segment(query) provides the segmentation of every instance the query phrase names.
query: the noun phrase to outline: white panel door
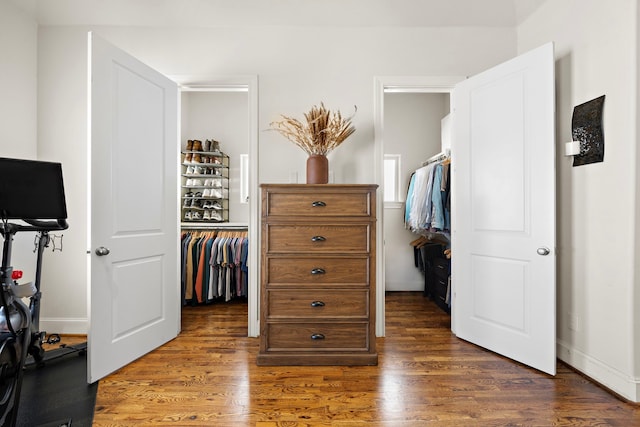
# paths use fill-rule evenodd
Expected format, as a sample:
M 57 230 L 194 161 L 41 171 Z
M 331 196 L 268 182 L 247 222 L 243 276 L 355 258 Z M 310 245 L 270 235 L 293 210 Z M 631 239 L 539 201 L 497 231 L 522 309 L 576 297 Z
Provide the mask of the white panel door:
M 553 44 L 548 44 L 464 81 L 455 88 L 453 101 L 454 109 L 453 185 L 455 194 L 452 223 L 452 279 L 454 290 L 453 316 L 454 332 L 461 338 L 553 375 L 556 369 L 555 204 L 554 79 Z
M 175 83 L 95 35 L 89 34 L 90 104 L 90 181 L 90 258 L 90 329 L 88 339 L 89 382 L 94 382 L 177 336 L 180 329 L 180 291 L 178 241 L 178 140 L 177 119 L 178 91 Z

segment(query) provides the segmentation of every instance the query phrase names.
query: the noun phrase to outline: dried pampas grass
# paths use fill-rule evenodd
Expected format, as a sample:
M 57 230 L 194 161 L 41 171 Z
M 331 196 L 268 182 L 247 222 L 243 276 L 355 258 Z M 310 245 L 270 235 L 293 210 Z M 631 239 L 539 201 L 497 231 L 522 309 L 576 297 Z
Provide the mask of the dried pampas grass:
M 270 125 L 271 130 L 275 130 L 301 148 L 309 155 L 325 155 L 338 146 L 351 135 L 356 131 L 351 121 L 357 110 L 355 106 L 354 114 L 347 118 L 343 118 L 339 111 L 334 112 L 327 110 L 323 103 L 318 106 L 313 106 L 310 111 L 304 114 L 306 122 L 304 123 L 297 119 L 283 115 L 281 115 L 282 120 L 271 122 Z

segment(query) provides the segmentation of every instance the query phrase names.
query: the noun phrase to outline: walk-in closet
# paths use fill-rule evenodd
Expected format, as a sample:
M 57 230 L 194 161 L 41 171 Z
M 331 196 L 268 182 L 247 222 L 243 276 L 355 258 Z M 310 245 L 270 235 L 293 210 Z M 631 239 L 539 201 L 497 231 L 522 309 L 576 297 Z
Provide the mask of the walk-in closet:
M 247 303 L 250 290 L 249 277 L 251 273 L 248 261 L 249 243 L 249 182 L 248 159 L 250 134 L 248 89 L 244 87 L 232 87 L 183 88 L 181 92 L 180 170 L 181 288 L 182 310 L 204 309 L 214 311 L 222 304 L 238 307 L 237 311 L 226 306 L 225 312 L 236 320 L 247 322 Z
M 385 292 L 404 291 L 419 291 L 445 311 L 450 311 L 450 300 L 447 294 L 450 290 L 450 224 L 448 199 L 450 155 L 450 93 L 428 93 L 409 88 L 385 90 L 384 95 L 383 139 L 384 167 L 384 221 L 383 230 L 385 247 L 384 264 Z M 439 202 L 437 210 L 432 202 L 432 198 Z

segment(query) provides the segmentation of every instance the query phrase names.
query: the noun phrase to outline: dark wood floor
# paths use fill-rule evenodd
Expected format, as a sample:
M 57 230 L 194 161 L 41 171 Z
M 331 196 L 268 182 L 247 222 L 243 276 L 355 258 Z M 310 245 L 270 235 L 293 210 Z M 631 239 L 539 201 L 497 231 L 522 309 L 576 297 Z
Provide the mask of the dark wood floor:
M 378 338 L 379 365 L 375 367 L 258 367 L 255 363 L 259 339 L 247 337 L 247 304 L 232 303 L 183 308 L 183 333 L 176 339 L 108 377 L 100 382 L 93 426 L 153 425 L 192 426 L 423 426 L 640 426 L 640 407 L 623 401 L 559 363 L 557 377 L 548 376 L 458 339 L 449 331 L 449 317 L 419 293 L 400 292 L 387 294 L 387 313 L 386 338 Z

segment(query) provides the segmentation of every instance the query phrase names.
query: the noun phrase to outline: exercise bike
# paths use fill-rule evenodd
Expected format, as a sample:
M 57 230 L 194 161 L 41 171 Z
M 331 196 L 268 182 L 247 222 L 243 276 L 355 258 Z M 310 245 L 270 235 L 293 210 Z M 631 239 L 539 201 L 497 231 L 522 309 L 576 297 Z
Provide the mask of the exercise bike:
M 84 351 L 87 345 L 66 349 L 58 354 L 47 354 L 42 346 L 46 333 L 39 330 L 42 263 L 44 250 L 50 243 L 50 232 L 68 228 L 61 164 L 26 160 L 0 158 L 0 233 L 4 239 L 0 277 L 0 426 L 16 426 L 23 374 L 28 358 L 36 365 L 43 366 L 46 360 L 76 351 Z M 24 284 L 17 283 L 23 273 L 11 267 L 11 255 L 14 236 L 20 232 L 36 232 L 36 249 L 37 253 L 35 281 Z M 29 306 L 25 305 L 24 299 L 29 299 Z M 9 222 L 20 219 L 21 223 Z

